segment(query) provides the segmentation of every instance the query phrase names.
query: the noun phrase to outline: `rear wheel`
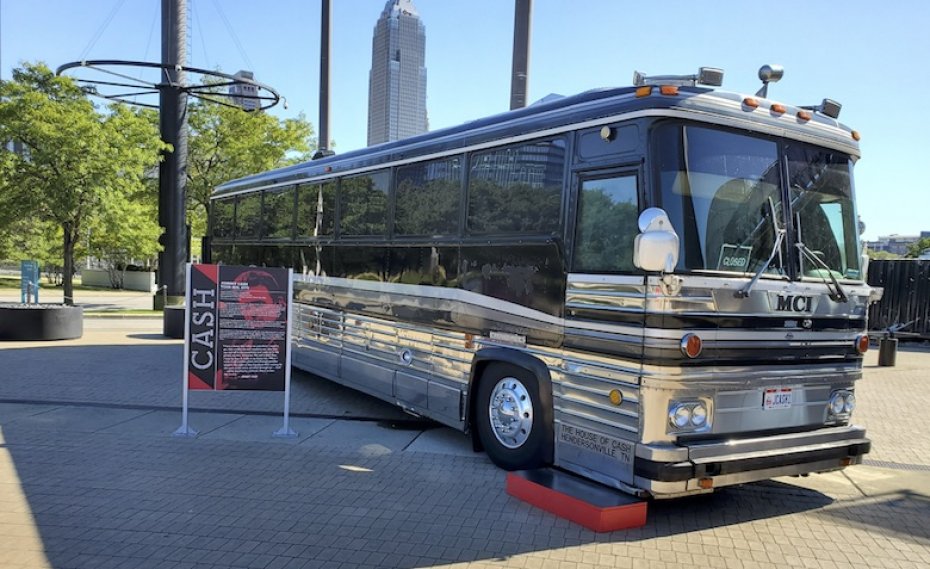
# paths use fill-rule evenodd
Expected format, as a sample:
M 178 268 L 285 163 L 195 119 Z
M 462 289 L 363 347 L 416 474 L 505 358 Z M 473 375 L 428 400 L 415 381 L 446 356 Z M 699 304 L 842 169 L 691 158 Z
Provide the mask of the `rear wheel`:
M 495 363 L 488 366 L 481 378 L 478 387 L 476 415 L 478 436 L 489 458 L 498 466 L 507 470 L 529 469 L 541 467 L 551 460 L 552 434 L 551 421 L 547 419 L 551 414 L 540 397 L 538 382 L 534 375 L 522 368 L 502 363 Z

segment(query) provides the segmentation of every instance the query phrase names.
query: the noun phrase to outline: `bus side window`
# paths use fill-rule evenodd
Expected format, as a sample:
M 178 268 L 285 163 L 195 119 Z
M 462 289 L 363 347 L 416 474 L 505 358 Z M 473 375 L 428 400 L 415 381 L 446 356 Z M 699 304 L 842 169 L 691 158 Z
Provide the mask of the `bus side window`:
M 473 234 L 527 234 L 550 234 L 559 232 L 563 181 L 566 153 L 564 140 L 558 139 L 502 148 L 471 155 L 468 188 L 468 231 Z
M 261 193 L 239 195 L 237 202 L 235 220 L 236 232 L 236 236 L 240 238 L 258 238 L 261 224 Z
M 458 232 L 462 173 L 462 157 L 454 157 L 417 164 L 413 164 L 399 167 L 396 174 L 394 235 L 453 235 Z
M 340 233 L 344 236 L 383 236 L 387 234 L 388 192 L 390 184 L 390 170 L 385 170 L 357 176 L 342 178 L 340 188 Z
M 633 258 L 633 243 L 638 232 L 637 221 L 638 208 L 636 175 L 630 174 L 606 178 L 588 179 L 582 180 L 578 207 L 579 211 L 574 250 L 573 272 L 609 273 L 634 271 Z
M 298 238 L 330 236 L 334 233 L 336 181 L 332 180 L 319 184 L 303 184 L 298 187 L 297 228 L 297 234 Z
M 290 238 L 293 230 L 294 186 L 264 192 L 262 217 L 263 225 L 262 237 L 275 239 Z
M 216 238 L 231 238 L 234 234 L 234 216 L 235 198 L 230 198 L 226 199 L 218 199 L 213 202 L 212 207 L 212 235 Z

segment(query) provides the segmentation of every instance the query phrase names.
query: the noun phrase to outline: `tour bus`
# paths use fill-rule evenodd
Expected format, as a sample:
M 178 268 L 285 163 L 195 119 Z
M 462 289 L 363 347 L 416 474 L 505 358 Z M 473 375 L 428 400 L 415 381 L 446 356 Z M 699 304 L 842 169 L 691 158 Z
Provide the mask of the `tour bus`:
M 865 282 L 852 175 L 860 135 L 837 121 L 840 105 L 828 99 L 817 105 L 795 107 L 768 98 L 765 89 L 780 70 L 767 66 L 759 73 L 765 84 L 755 96 L 721 91 L 722 71 L 707 67 L 690 76 L 636 76 L 632 87 L 588 91 L 430 133 L 266 172 L 223 184 L 212 195 L 209 246 L 213 262 L 294 268 L 293 365 L 469 434 L 476 448 L 507 470 L 554 466 L 637 496 L 662 498 L 708 492 L 720 487 L 782 476 L 832 471 L 860 462 L 871 446 L 864 429 L 851 423 L 864 352 L 868 349 L 866 314 L 872 292 Z

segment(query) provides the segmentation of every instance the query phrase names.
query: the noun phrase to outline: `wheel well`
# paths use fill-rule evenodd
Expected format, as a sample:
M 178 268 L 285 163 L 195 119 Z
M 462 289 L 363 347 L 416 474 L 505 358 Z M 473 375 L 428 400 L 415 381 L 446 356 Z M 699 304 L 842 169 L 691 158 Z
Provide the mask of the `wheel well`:
M 466 423 L 466 430 L 471 436 L 473 448 L 476 452 L 485 451 L 477 436 L 477 429 L 473 428 L 476 409 L 477 390 L 478 383 L 489 365 L 496 363 L 505 363 L 525 370 L 536 378 L 539 389 L 539 394 L 548 412 L 543 414 L 544 420 L 552 420 L 552 386 L 548 368 L 542 361 L 531 355 L 524 352 L 507 348 L 487 348 L 478 352 L 472 364 L 465 417 Z

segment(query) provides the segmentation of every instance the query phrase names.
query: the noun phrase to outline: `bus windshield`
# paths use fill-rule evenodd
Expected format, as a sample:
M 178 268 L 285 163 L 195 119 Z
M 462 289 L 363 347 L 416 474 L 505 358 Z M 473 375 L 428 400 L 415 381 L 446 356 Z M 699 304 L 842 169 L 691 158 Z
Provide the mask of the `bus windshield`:
M 851 161 L 847 155 L 837 152 L 795 143 L 787 148 L 788 182 L 796 240 L 803 245 L 803 251 L 799 256 L 800 274 L 805 277 L 821 278 L 828 276 L 840 279 L 861 279 L 858 237 L 858 223 L 853 201 L 851 169 Z
M 789 261 L 787 239 L 779 244 L 778 233 L 785 230 L 786 219 L 792 219 L 795 244 L 801 243 L 796 272 L 802 276 L 821 279 L 828 277 L 854 279 L 860 278 L 856 218 L 853 206 L 849 157 L 840 153 L 802 144 L 782 145 L 774 140 L 697 126 L 668 124 L 657 129 L 660 206 L 666 211 L 681 240 L 678 270 L 682 272 L 720 272 L 753 274 L 765 268 L 763 276 L 787 278 Z M 785 216 L 782 152 L 787 153 L 790 218 Z

